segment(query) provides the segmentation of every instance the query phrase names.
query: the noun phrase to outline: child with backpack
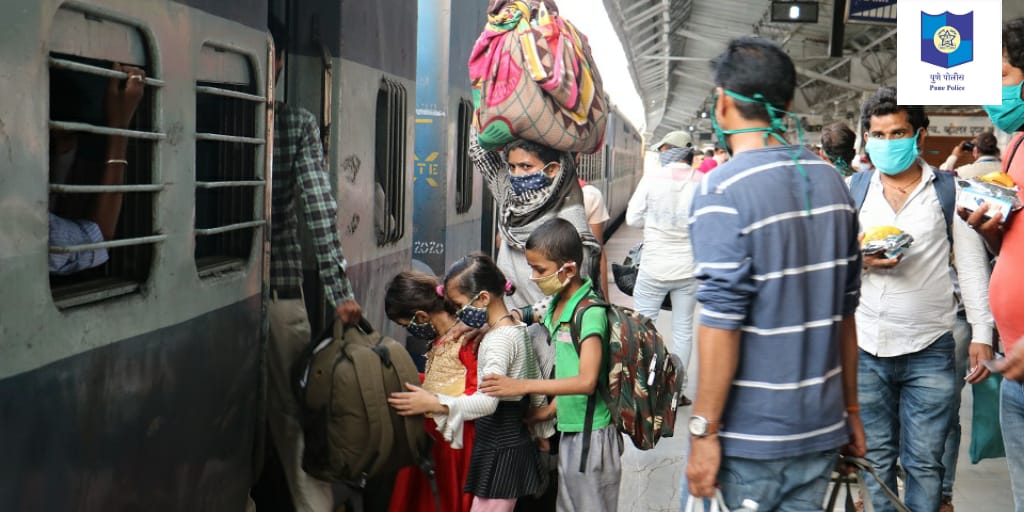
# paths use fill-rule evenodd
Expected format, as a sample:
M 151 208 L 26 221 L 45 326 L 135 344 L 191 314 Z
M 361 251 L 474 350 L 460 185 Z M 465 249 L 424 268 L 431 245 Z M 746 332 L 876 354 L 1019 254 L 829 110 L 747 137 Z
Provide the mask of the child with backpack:
M 547 420 L 557 415 L 557 427 L 560 433 L 558 511 L 608 512 L 617 510 L 623 442 L 605 400 L 601 398 L 600 387 L 608 388 L 608 344 L 609 326 L 605 308 L 590 308 L 577 320 L 577 309 L 581 304 L 600 300 L 589 279 L 583 280 L 578 272 L 583 256 L 583 244 L 573 225 L 562 219 L 553 219 L 536 228 L 526 243 L 526 257 L 533 271 L 533 280 L 552 301 L 542 320 L 555 344 L 555 379 L 521 379 L 511 376 L 492 374 L 483 369 L 479 390 L 494 397 L 534 394 L 558 396 L 553 404 L 532 412 L 529 421 Z M 574 322 L 578 323 L 578 334 L 574 335 Z
M 538 492 L 542 486 L 537 448 L 533 439 L 546 439 L 554 433 L 551 421 L 536 423 L 528 427 L 523 420 L 530 408 L 542 408 L 546 403 L 543 395 L 508 395 L 500 399 L 479 392 L 455 397 L 432 393 L 407 382 L 408 392 L 393 394 L 389 402 L 402 415 L 431 414 L 444 438 L 455 448 L 462 446 L 467 421 L 475 420 L 476 433 L 464 490 L 474 496 L 472 510 L 482 512 L 512 512 L 518 498 Z M 490 257 L 474 252 L 453 265 L 444 280 L 444 294 L 458 309 L 455 313 L 460 322 L 473 329 L 490 327 L 478 349 L 478 374 L 504 375 L 516 379 L 539 379 L 542 375 L 525 325 L 515 320 L 504 304 L 504 295 L 514 293 L 514 288 Z
M 475 344 L 458 335 L 453 327 L 458 323 L 453 305 L 444 298 L 442 287 L 433 275 L 414 271 L 405 271 L 394 277 L 387 287 L 385 295 L 385 311 L 388 318 L 406 329 L 414 337 L 431 342 L 422 387 L 432 393 L 453 397 L 474 394 L 477 387 L 477 357 Z M 444 442 L 433 419 L 428 416 L 425 421 L 426 430 L 433 439 L 432 456 L 436 478 L 439 512 L 469 512 L 473 496 L 463 490 L 469 468 L 474 433 L 473 422 L 466 422 L 463 430 L 462 449 L 457 449 Z M 391 512 L 435 512 L 435 500 L 427 476 L 420 469 L 411 467 L 400 472 L 396 480 L 390 508 Z

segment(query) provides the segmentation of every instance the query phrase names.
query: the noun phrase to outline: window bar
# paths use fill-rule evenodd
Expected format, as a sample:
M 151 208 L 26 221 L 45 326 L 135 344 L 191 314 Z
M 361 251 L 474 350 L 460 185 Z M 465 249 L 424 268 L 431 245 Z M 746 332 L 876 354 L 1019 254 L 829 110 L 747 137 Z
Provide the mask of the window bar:
M 265 140 L 261 138 L 228 135 L 213 133 L 195 133 L 195 139 L 205 141 L 223 142 L 249 144 L 256 145 L 261 145 L 265 144 Z
M 51 121 L 48 123 L 50 128 L 68 131 L 75 131 L 100 135 L 117 136 L 122 136 L 128 138 L 146 140 L 162 140 L 166 137 L 164 133 L 143 131 L 128 129 L 120 129 L 94 125 L 85 123 L 62 121 Z
M 196 92 L 200 94 L 208 94 L 258 103 L 262 103 L 266 101 L 266 97 L 233 90 L 207 86 L 196 86 Z
M 120 239 L 95 243 L 63 246 L 49 246 L 49 252 L 63 254 L 114 248 L 135 246 L 162 242 L 166 240 L 167 235 L 153 235 L 149 236 Z
M 108 68 L 99 67 L 70 60 L 53 57 L 49 57 L 49 67 L 84 73 L 110 78 L 127 79 L 128 77 L 127 73 Z M 146 86 L 162 87 L 166 84 L 163 80 L 147 77 L 143 79 Z
M 196 188 L 205 189 L 229 188 L 240 187 L 246 188 L 253 187 L 262 187 L 267 183 L 262 180 L 234 180 L 232 181 L 196 181 Z
M 220 226 L 213 228 L 195 229 L 194 232 L 196 236 L 208 236 L 246 229 L 265 226 L 266 222 L 265 220 L 254 220 L 252 221 L 242 222 Z
M 137 184 L 115 185 L 80 185 L 50 184 L 48 190 L 52 193 L 81 193 L 85 194 L 100 193 L 130 193 L 153 192 L 162 192 L 165 188 L 165 184 Z

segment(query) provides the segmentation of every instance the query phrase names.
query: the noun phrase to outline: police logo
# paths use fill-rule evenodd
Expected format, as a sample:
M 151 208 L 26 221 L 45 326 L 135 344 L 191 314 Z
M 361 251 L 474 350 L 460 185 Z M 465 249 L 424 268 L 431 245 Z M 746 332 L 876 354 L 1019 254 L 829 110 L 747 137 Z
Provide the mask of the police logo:
M 960 15 L 954 15 L 947 11 L 942 14 L 936 15 L 921 13 L 921 61 L 947 68 L 973 61 L 973 11 Z

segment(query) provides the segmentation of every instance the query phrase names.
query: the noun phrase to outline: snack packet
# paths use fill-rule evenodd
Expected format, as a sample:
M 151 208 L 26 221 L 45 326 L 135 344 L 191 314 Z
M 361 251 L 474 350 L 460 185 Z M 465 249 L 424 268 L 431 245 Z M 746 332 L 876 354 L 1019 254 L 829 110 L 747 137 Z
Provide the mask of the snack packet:
M 957 181 L 960 191 L 956 206 L 962 207 L 969 211 L 973 211 L 983 204 L 988 204 L 989 208 L 985 215 L 988 219 L 998 213 L 1002 213 L 1002 223 L 1006 221 L 1014 211 L 1021 209 L 1022 203 L 1018 195 L 1019 189 L 1010 176 L 1002 172 L 994 172 L 975 178 Z
M 913 237 L 894 226 L 878 226 L 867 230 L 866 229 L 861 248 L 863 254 L 870 255 L 883 254 L 885 258 L 890 259 L 898 257 L 908 248 L 913 244 Z

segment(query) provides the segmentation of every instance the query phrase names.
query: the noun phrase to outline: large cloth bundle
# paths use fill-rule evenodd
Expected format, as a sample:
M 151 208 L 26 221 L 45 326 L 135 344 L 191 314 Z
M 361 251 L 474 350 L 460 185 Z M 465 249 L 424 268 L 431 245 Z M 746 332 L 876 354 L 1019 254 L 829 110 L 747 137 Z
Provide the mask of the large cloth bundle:
M 476 113 L 474 118 L 480 145 L 487 150 L 496 149 L 518 138 L 534 141 L 557 150 L 588 153 L 596 152 L 603 142 L 608 107 L 601 80 L 585 37 L 567 20 L 559 16 L 553 0 L 491 0 L 487 25 L 473 48 L 469 63 Z

